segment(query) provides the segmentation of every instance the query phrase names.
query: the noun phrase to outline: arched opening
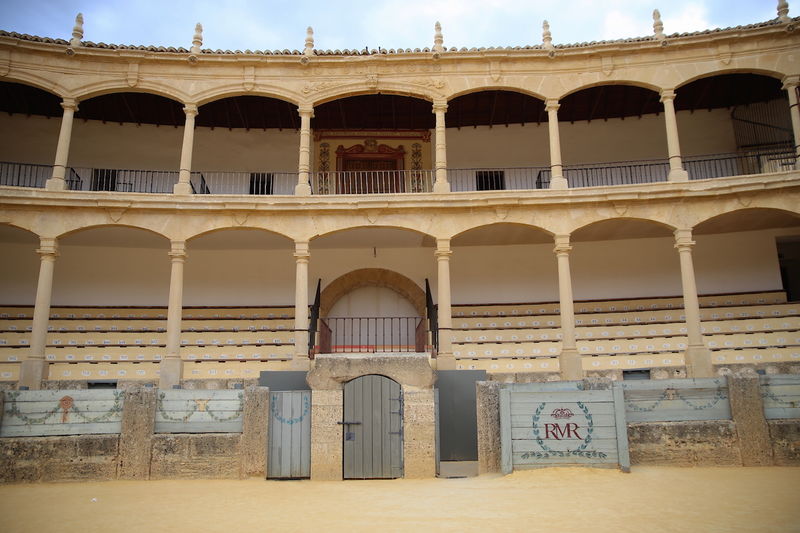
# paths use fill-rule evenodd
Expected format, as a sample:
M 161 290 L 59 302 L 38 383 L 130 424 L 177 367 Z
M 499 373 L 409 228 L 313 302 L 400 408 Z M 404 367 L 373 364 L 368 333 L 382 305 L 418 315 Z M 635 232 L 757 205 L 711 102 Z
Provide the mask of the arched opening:
M 293 194 L 297 179 L 297 151 L 299 143 L 300 118 L 295 104 L 275 98 L 255 95 L 243 95 L 223 98 L 200 105 L 195 121 L 194 146 L 191 182 L 195 192 L 207 194 L 245 194 L 256 195 Z
M 322 288 L 319 299 L 315 304 L 319 318 L 318 333 L 315 345 L 317 353 L 366 352 L 421 352 L 426 350 L 428 325 L 426 319 L 430 313 L 424 288 L 426 280 L 434 278 L 433 239 L 421 233 L 395 228 L 369 228 L 349 229 L 321 236 L 311 241 L 312 260 L 310 264 L 312 279 L 319 279 Z
M 800 214 L 777 209 L 759 208 L 748 208 L 717 215 L 696 225 L 693 232 L 696 241 L 695 262 L 699 287 L 708 293 L 721 293 L 767 291 L 784 291 L 788 301 L 800 301 Z
M 0 256 L 14 259 L 0 261 L 0 304 L 7 306 L 19 305 L 28 306 L 33 306 L 36 296 L 39 268 L 39 260 L 35 251 L 39 245 L 39 240 L 38 236 L 29 231 L 5 224 L 0 224 Z M 5 311 L 9 316 L 13 316 L 10 311 Z
M 314 131 L 313 160 L 316 173 L 311 188 L 316 194 L 361 194 L 415 192 L 427 192 L 431 190 L 433 161 L 432 146 L 430 139 L 434 121 L 430 102 L 416 97 L 391 94 L 368 94 L 341 98 L 317 105 L 311 125 Z
M 787 95 L 778 79 L 760 74 L 744 73 L 728 73 L 706 76 L 677 88 L 675 103 L 685 167 L 691 179 L 700 179 L 792 170 L 795 162 L 794 143 Z
M 504 90 L 484 90 L 459 96 L 449 101 L 446 115 L 448 162 L 448 179 L 453 191 L 532 189 L 548 187 L 550 167 L 548 145 L 547 114 L 541 99 L 519 92 Z
M 0 81 L 0 185 L 44 188 L 46 180 L 52 175 L 52 166 L 59 133 L 60 119 L 63 110 L 60 105 L 61 99 L 56 95 L 41 89 L 20 83 Z

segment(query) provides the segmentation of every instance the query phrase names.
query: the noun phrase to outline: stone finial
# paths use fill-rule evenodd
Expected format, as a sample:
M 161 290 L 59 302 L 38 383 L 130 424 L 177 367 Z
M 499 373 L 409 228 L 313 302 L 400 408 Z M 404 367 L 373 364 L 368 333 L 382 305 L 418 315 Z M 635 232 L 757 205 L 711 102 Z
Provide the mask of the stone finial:
M 192 41 L 192 46 L 190 52 L 194 55 L 199 55 L 201 52 L 201 47 L 203 43 L 203 35 L 202 37 L 203 29 L 202 24 L 198 22 L 195 27 L 195 30 Z
M 543 45 L 545 49 L 550 50 L 554 49 L 552 42 L 552 36 L 549 23 L 547 20 L 544 20 L 542 26 L 542 33 Z
M 785 23 L 791 20 L 788 15 L 789 11 L 789 6 L 788 1 L 784 0 L 779 0 L 777 6 L 777 10 L 778 18 L 781 22 Z
M 70 41 L 70 47 L 76 47 L 81 45 L 81 41 L 84 35 L 83 25 L 84 21 L 82 13 L 78 13 L 75 19 L 75 24 L 72 31 L 72 37 Z
M 658 9 L 654 9 L 652 16 L 653 16 L 653 28 L 656 39 L 660 40 L 664 40 L 665 36 L 663 30 L 664 28 L 660 13 Z
M 435 30 L 433 51 L 436 53 L 440 53 L 444 52 L 443 39 L 441 24 L 437 21 L 435 24 Z
M 310 25 L 309 27 L 307 27 L 305 42 L 304 55 L 308 57 L 313 56 L 314 44 L 314 39 L 313 35 L 314 35 L 313 29 Z

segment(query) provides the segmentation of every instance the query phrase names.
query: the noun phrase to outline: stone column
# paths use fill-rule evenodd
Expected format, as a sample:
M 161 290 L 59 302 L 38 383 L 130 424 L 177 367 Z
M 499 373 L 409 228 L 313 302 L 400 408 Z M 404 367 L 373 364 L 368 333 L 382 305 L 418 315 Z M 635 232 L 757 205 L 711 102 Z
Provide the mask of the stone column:
M 446 134 L 446 125 L 445 116 L 448 106 L 446 102 L 437 100 L 433 104 L 433 112 L 435 116 L 435 181 L 433 185 L 433 192 L 442 193 L 450 192 L 450 185 L 447 178 Z
M 295 308 L 295 346 L 293 366 L 299 369 L 308 368 L 309 319 L 308 298 L 308 266 L 310 255 L 308 241 L 296 241 L 294 257 L 296 261 Z
M 581 358 L 577 351 L 576 344 L 574 309 L 569 256 L 571 249 L 569 234 L 555 235 L 555 245 L 554 252 L 557 256 L 559 291 L 559 302 L 562 338 L 562 348 L 559 356 L 560 376 L 562 380 L 578 380 L 583 379 L 583 372 Z
M 313 107 L 309 106 L 300 106 L 298 110 L 301 120 L 298 172 L 298 182 L 295 189 L 295 195 L 302 196 L 307 196 L 311 195 L 310 179 L 310 162 L 311 140 L 311 119 L 313 116 Z
M 181 385 L 183 363 L 180 356 L 180 345 L 182 310 L 183 272 L 186 258 L 185 241 L 172 241 L 169 255 L 171 259 L 171 271 L 169 297 L 167 317 L 167 335 L 166 356 L 159 366 L 160 373 L 159 388 L 164 389 L 171 389 L 175 385 Z
M 42 381 L 48 378 L 48 364 L 45 358 L 46 341 L 51 301 L 54 266 L 55 260 L 58 255 L 58 244 L 55 238 L 40 238 L 40 248 L 36 251 L 40 256 L 40 269 L 32 325 L 30 352 L 29 356 L 21 362 L 19 386 L 25 386 L 32 390 L 41 389 Z
M 78 110 L 77 100 L 70 98 L 65 98 L 61 103 L 63 112 L 53 169 L 52 177 L 46 181 L 45 188 L 48 190 L 66 190 L 66 185 L 65 178 L 69 152 L 74 114 Z
M 678 130 L 674 106 L 675 91 L 668 89 L 661 91 L 660 101 L 663 103 L 667 137 L 668 153 L 670 169 L 668 177 L 668 180 L 677 182 L 688 181 L 688 174 L 683 168 L 680 150 Z
M 450 272 L 450 257 L 452 253 L 449 239 L 437 239 L 437 248 L 435 252 L 437 263 L 437 290 L 439 345 L 437 359 L 437 370 L 455 369 L 455 360 L 452 353 L 452 343 L 451 339 L 452 323 Z
M 783 79 L 783 89 L 786 90 L 789 98 L 790 112 L 794 141 L 794 149 L 796 156 L 795 169 L 800 170 L 800 109 L 798 99 L 797 89 L 800 82 L 800 76 L 790 76 Z
M 545 102 L 545 108 L 548 114 L 548 123 L 551 169 L 550 189 L 568 189 L 568 183 L 564 177 L 560 144 L 560 138 L 557 112 L 560 106 L 558 99 L 547 99 Z
M 712 377 L 713 373 L 710 351 L 705 347 L 702 337 L 699 304 L 692 257 L 692 249 L 695 243 L 692 239 L 691 229 L 678 229 L 674 231 L 675 239 L 675 247 L 679 252 L 684 309 L 688 340 L 688 345 L 685 358 L 687 377 L 691 378 Z
M 174 194 L 192 194 L 190 178 L 192 164 L 193 144 L 195 124 L 195 118 L 198 113 L 198 109 L 196 105 L 192 104 L 186 104 L 183 109 L 185 116 L 179 175 L 179 179 L 173 190 Z

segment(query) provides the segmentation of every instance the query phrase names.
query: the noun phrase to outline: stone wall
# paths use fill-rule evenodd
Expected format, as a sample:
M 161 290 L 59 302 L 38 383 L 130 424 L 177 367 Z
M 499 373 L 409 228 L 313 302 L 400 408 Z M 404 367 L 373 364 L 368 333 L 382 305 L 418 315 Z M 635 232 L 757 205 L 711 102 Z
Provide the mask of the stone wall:
M 635 423 L 628 426 L 629 451 L 632 465 L 715 466 L 733 466 L 742 465 L 735 424 L 731 421 L 698 421 L 688 422 Z

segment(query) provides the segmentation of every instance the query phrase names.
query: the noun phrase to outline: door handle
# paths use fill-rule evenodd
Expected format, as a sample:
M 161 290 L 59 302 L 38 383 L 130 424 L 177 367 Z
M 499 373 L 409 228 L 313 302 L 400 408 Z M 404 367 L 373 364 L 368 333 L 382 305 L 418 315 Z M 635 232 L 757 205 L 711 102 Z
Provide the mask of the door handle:
M 363 423 L 361 422 L 342 421 L 338 421 L 337 424 L 340 425 L 360 425 Z

